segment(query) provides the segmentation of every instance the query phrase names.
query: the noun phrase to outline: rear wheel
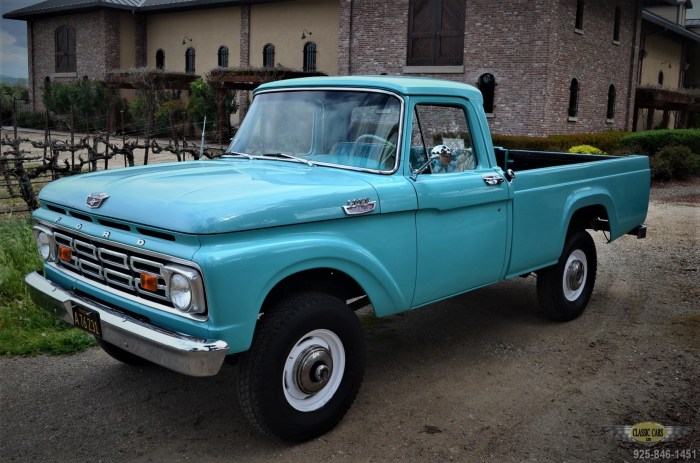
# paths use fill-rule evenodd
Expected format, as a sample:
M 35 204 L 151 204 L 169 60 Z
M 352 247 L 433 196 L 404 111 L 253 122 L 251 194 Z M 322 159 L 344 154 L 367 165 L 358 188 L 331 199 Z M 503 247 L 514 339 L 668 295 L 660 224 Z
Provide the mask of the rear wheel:
M 239 382 L 239 397 L 246 417 L 261 431 L 288 441 L 299 442 L 313 438 L 330 430 L 339 422 L 353 403 L 363 379 L 365 359 L 365 346 L 362 328 L 356 315 L 339 299 L 323 293 L 307 292 L 287 298 L 265 312 L 258 324 L 251 349 L 241 359 Z
M 597 259 L 594 241 L 586 231 L 577 231 L 569 236 L 565 245 L 564 250 L 557 264 L 537 272 L 537 293 L 541 309 L 546 316 L 558 321 L 568 321 L 579 317 L 585 309 L 591 297 L 595 281 L 597 266 Z

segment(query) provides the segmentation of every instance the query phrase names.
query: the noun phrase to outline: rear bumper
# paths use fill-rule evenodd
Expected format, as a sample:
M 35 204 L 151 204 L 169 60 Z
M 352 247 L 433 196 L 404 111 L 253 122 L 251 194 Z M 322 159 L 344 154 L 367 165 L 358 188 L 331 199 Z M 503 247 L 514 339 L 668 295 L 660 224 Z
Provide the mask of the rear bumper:
M 164 329 L 123 314 L 92 300 L 86 299 L 59 287 L 37 272 L 32 272 L 25 277 L 31 298 L 37 305 L 50 312 L 72 325 L 73 321 L 73 307 L 78 306 L 99 313 L 103 340 L 135 355 L 172 370 L 191 376 L 211 376 L 217 374 L 228 351 L 228 346 L 224 341 L 200 339 Z

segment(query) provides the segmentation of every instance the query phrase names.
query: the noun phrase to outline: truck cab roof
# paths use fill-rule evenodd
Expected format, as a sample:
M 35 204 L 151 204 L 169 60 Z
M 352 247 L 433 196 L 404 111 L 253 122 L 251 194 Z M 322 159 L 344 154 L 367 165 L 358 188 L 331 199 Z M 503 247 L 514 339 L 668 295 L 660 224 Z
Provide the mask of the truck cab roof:
M 324 87 L 378 89 L 391 91 L 405 96 L 418 95 L 445 96 L 460 96 L 481 104 L 484 100 L 479 90 L 473 86 L 463 83 L 431 78 L 398 76 L 390 76 L 380 75 L 378 76 L 341 76 L 313 77 L 283 80 L 264 84 L 256 89 L 256 93 L 263 91 L 311 87 L 315 88 Z

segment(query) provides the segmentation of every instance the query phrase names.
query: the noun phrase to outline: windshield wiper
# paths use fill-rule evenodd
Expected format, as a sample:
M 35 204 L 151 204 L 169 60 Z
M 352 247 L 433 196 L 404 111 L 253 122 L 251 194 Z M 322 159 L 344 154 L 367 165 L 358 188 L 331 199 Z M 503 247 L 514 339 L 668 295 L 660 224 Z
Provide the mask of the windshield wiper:
M 251 155 L 246 153 L 232 152 L 226 152 L 221 156 L 224 157 L 244 157 L 251 160 L 256 159 Z
M 309 166 L 315 166 L 315 164 L 308 160 L 298 157 L 284 153 L 278 152 L 272 153 L 265 153 L 261 155 L 264 157 L 273 157 L 287 159 L 306 164 Z

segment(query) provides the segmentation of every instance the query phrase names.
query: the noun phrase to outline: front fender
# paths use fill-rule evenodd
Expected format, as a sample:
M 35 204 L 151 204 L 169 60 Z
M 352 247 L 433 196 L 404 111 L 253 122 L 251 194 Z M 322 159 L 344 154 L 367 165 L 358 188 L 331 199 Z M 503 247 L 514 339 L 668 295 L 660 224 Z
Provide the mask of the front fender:
M 412 214 L 405 213 L 324 222 L 323 228 L 310 224 L 207 237 L 203 238 L 202 247 L 194 258 L 202 269 L 206 288 L 210 322 L 209 335 L 228 342 L 231 352 L 240 352 L 248 349 L 251 343 L 256 321 L 267 296 L 279 282 L 297 273 L 318 268 L 330 268 L 343 272 L 356 281 L 370 298 L 377 315 L 382 316 L 408 309 L 415 285 L 415 234 Z

